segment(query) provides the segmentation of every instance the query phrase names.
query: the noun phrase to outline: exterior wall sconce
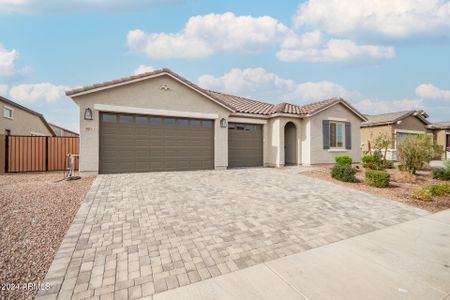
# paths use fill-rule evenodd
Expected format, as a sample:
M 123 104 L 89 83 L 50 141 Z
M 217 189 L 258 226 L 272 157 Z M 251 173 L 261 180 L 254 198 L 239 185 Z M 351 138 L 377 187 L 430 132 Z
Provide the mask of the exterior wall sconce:
M 93 120 L 93 116 L 92 111 L 90 108 L 86 108 L 84 114 L 84 119 L 87 120 Z
M 223 128 L 227 128 L 227 120 L 224 118 L 223 117 L 220 121 L 220 127 Z

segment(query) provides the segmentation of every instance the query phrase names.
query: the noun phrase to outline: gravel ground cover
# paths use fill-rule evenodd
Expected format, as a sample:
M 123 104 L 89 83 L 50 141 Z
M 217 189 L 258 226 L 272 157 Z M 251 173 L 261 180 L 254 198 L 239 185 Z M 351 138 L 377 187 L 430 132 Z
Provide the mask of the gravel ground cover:
M 432 171 L 424 170 L 417 171 L 416 182 L 412 183 L 408 183 L 396 182 L 393 175 L 398 172 L 395 168 L 385 170 L 391 174 L 391 179 L 390 186 L 386 188 L 378 188 L 369 186 L 364 183 L 364 168 L 359 164 L 354 164 L 358 167 L 358 171 L 356 174 L 357 182 L 353 183 L 342 182 L 331 177 L 330 170 L 333 165 L 315 165 L 313 170 L 301 173 L 304 175 L 329 181 L 341 185 L 366 192 L 375 195 L 387 198 L 433 212 L 435 212 L 450 208 L 450 196 L 434 197 L 432 201 L 419 201 L 411 197 L 411 192 L 414 190 L 427 185 L 436 184 L 441 184 L 446 183 L 443 181 L 432 179 L 431 172 Z
M 30 299 L 37 293 L 36 286 L 28 286 L 24 289 L 24 284 L 37 284 L 43 280 L 58 248 L 78 209 L 95 177 L 87 177 L 73 181 L 59 181 L 63 178 L 61 173 L 34 173 L 30 174 L 16 174 L 0 175 L 0 299 Z

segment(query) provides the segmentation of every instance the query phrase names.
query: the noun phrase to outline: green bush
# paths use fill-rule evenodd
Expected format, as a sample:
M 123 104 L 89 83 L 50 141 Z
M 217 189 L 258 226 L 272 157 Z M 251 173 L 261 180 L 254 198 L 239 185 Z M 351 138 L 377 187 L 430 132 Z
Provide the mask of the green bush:
M 393 161 L 389 160 L 385 160 L 382 164 L 383 167 L 387 169 L 393 169 L 394 165 L 393 167 Z
M 435 143 L 433 141 L 433 137 L 427 134 L 421 134 L 410 137 L 403 140 L 399 147 L 400 156 L 400 160 L 408 172 L 415 174 L 417 170 L 421 169 L 429 163 L 433 157 L 437 155 Z
M 390 174 L 386 172 L 382 171 L 373 170 L 369 170 L 365 172 L 365 181 L 368 185 L 377 187 L 381 188 L 389 186 L 390 178 Z
M 450 194 L 450 185 L 448 184 L 437 184 L 433 185 L 429 185 L 427 188 L 430 192 L 432 196 L 443 196 L 447 194 Z
M 353 162 L 351 157 L 347 156 L 337 156 L 339 157 L 335 157 L 335 160 L 338 165 L 351 165 L 352 163 Z
M 336 164 L 331 170 L 331 176 L 336 179 L 341 181 L 348 182 L 355 182 L 356 180 L 355 175 L 357 170 L 353 168 L 349 165 L 344 165 Z
M 372 156 L 368 154 L 369 155 L 365 155 L 361 158 L 363 167 L 367 169 L 375 170 L 379 170 L 383 169 L 382 165 L 382 161 L 377 154 Z
M 432 177 L 435 179 L 443 180 L 447 181 L 450 180 L 450 168 L 439 168 L 437 169 L 433 169 L 432 173 Z

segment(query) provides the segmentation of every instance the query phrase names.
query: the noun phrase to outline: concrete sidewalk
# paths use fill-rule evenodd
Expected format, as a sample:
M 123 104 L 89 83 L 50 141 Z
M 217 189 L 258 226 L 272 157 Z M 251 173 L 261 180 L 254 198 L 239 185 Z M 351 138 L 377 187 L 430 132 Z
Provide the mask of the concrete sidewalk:
M 154 295 L 154 300 L 193 299 L 309 299 L 450 299 L 450 209 L 442 212 L 331 244 L 248 268 L 176 289 Z

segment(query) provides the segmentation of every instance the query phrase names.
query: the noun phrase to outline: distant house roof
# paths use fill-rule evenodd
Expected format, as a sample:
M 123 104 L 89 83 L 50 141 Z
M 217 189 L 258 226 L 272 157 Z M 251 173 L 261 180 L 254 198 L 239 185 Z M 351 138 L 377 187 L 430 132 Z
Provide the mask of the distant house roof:
M 54 127 L 64 131 L 75 135 L 79 135 L 79 133 L 75 132 L 60 126 L 52 123 L 47 123 L 52 127 Z
M 450 121 L 446 122 L 441 122 L 431 123 L 428 127 L 432 129 L 450 129 Z
M 0 101 L 2 101 L 10 105 L 27 112 L 36 116 L 39 117 L 44 124 L 53 136 L 55 136 L 55 132 L 53 130 L 47 122 L 42 114 L 39 113 L 30 109 L 15 102 L 4 97 L 0 96 Z
M 419 110 L 410 110 L 408 111 L 403 111 L 387 113 L 375 115 L 366 115 L 367 121 L 362 123 L 360 127 L 369 127 L 374 126 L 387 125 L 395 123 L 404 119 L 410 116 L 415 116 L 425 124 L 428 125 L 431 123 L 426 119 L 428 116 L 425 111 Z
M 66 96 L 75 97 L 89 93 L 130 83 L 136 82 L 155 77 L 159 75 L 166 74 L 180 81 L 200 93 L 204 95 L 235 113 L 242 113 L 269 116 L 275 114 L 289 114 L 303 116 L 310 116 L 339 103 L 344 105 L 364 121 L 366 121 L 366 117 L 341 98 L 336 97 L 316 102 L 301 106 L 284 102 L 276 105 L 269 103 L 206 89 L 202 88 L 167 68 L 161 69 L 132 76 L 126 77 L 120 79 L 82 87 L 67 91 Z

